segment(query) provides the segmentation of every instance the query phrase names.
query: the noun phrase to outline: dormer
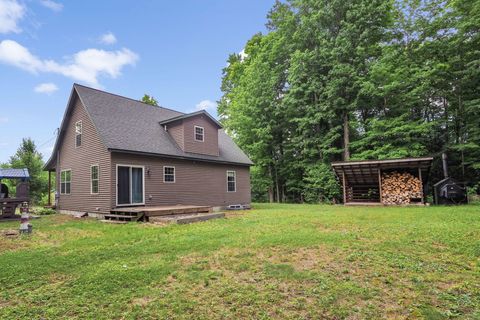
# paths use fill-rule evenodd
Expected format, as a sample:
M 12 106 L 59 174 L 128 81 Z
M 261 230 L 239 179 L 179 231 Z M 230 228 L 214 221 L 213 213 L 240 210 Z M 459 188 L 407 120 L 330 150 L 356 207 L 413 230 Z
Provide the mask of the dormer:
M 179 147 L 185 152 L 208 155 L 215 156 L 219 156 L 218 139 L 218 130 L 222 128 L 219 122 L 213 118 L 210 114 L 203 110 L 197 112 L 186 114 L 159 122 L 160 124 L 170 135 L 176 142 Z

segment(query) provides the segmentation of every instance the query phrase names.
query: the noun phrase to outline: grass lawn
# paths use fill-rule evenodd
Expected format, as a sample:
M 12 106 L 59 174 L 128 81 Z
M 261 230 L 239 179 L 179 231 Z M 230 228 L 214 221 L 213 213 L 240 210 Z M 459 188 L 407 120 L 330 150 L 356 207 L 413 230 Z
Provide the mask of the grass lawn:
M 384 318 L 407 319 L 442 319 L 447 318 L 480 319 L 480 206 L 446 207 L 366 208 L 314 205 L 278 205 L 256 204 L 252 211 L 233 213 L 229 218 L 188 225 L 157 226 L 146 224 L 113 225 L 91 220 L 78 220 L 62 215 L 46 216 L 33 221 L 34 235 L 10 240 L 0 235 L 0 319 L 113 319 L 156 319 L 160 318 L 199 319 L 272 318 L 313 319 L 367 319 Z M 18 228 L 19 222 L 0 223 L 0 230 Z

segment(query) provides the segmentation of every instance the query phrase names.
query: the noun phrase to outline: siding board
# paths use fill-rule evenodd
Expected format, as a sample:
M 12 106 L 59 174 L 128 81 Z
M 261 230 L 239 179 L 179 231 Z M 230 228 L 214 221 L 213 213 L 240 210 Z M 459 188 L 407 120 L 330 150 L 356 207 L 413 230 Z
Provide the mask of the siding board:
M 219 155 L 218 140 L 218 128 L 204 115 L 199 115 L 193 117 L 187 118 L 183 120 L 184 151 L 187 152 L 210 155 L 217 156 Z M 204 128 L 204 142 L 196 141 L 194 138 L 194 126 L 199 126 Z
M 110 174 L 112 178 L 111 189 L 112 194 L 111 205 L 113 209 L 116 205 L 116 164 L 122 164 L 141 165 L 150 170 L 150 174 L 145 173 L 145 205 L 169 205 L 184 204 L 195 205 L 226 206 L 232 204 L 251 204 L 249 167 L 245 166 L 217 164 L 204 162 L 198 162 L 189 160 L 171 159 L 149 156 L 137 155 L 113 152 L 111 170 Z M 226 170 L 236 170 L 237 192 L 227 192 Z M 174 166 L 176 183 L 163 183 L 163 166 Z
M 184 130 L 182 121 L 177 121 L 177 122 L 170 124 L 167 125 L 167 130 L 168 132 L 182 150 L 184 150 Z
M 110 157 L 110 153 L 104 146 L 84 107 L 76 94 L 75 95 L 71 112 L 66 125 L 66 131 L 59 148 L 59 161 L 56 169 L 57 173 L 57 190 L 60 190 L 60 181 L 59 176 L 61 170 L 72 169 L 71 195 L 59 195 L 58 204 L 58 209 L 63 210 L 103 213 L 109 213 L 110 208 L 111 174 L 110 166 L 111 162 Z M 90 167 L 95 164 L 99 164 L 99 193 L 92 196 L 90 186 Z M 75 122 L 82 120 L 82 145 L 79 147 L 75 147 Z

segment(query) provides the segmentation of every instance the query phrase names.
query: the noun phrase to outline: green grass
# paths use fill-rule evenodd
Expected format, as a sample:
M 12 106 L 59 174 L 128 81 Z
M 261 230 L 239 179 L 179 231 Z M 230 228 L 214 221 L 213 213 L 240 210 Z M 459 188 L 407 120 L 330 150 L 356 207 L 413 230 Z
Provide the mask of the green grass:
M 78 220 L 62 215 L 46 216 L 33 221 L 34 232 L 33 236 L 10 239 L 0 236 L 0 319 L 156 319 L 160 318 L 199 319 L 268 319 L 272 318 L 313 319 L 367 319 L 384 318 L 407 319 L 480 319 L 480 206 L 446 207 L 365 208 L 315 205 L 276 205 L 256 204 L 251 211 L 235 213 L 224 219 L 188 225 L 157 226 L 146 224 L 111 225 L 92 220 Z M 16 223 L 0 223 L 0 230 L 18 228 Z

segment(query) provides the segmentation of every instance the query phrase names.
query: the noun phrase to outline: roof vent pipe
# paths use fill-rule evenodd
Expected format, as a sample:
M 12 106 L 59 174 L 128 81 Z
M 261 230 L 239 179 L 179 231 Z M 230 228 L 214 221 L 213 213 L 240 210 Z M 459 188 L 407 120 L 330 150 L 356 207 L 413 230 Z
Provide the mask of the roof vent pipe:
M 446 153 L 442 153 L 442 158 L 443 168 L 444 178 L 448 178 L 448 170 L 447 161 L 447 157 Z

